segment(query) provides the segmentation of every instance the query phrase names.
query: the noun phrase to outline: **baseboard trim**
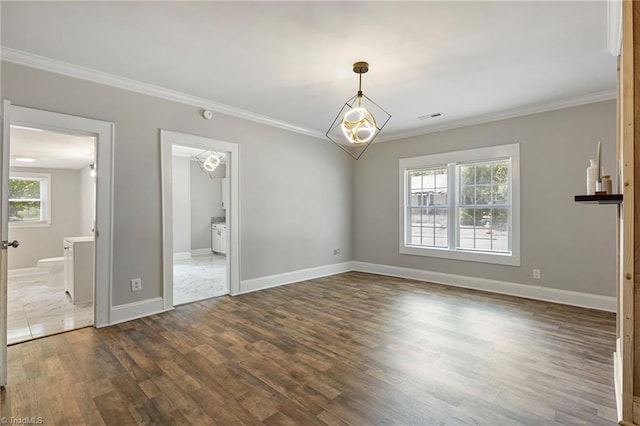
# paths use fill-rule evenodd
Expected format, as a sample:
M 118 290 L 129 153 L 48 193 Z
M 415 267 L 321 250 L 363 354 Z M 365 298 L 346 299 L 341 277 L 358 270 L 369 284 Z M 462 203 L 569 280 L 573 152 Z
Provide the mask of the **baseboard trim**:
M 174 253 L 173 256 L 174 261 L 184 260 L 188 260 L 191 259 L 191 253 L 189 252 L 180 252 L 178 253 Z
M 352 266 L 352 262 L 344 262 L 342 263 L 332 264 L 323 266 L 299 270 L 251 279 L 241 281 L 239 294 L 243 294 L 265 289 L 293 283 L 327 276 L 347 272 L 353 270 Z
M 37 267 L 30 267 L 28 268 L 24 268 L 8 270 L 8 278 L 12 278 L 32 276 L 41 275 L 48 276 L 48 271 L 42 269 Z
M 163 297 L 157 297 L 151 299 L 114 306 L 112 308 L 110 317 L 111 321 L 109 325 L 113 325 L 128 321 L 163 312 Z
M 190 253 L 191 257 L 196 256 L 209 255 L 213 253 L 211 249 L 212 248 L 204 248 L 200 249 L 194 249 L 190 251 Z
M 617 418 L 619 422 L 623 420 L 623 411 L 622 407 L 623 403 L 622 398 L 622 368 L 620 356 L 621 352 L 620 341 L 620 337 L 616 341 L 616 350 L 613 354 L 614 380 L 614 393 L 616 404 Z
M 428 271 L 385 265 L 354 261 L 352 270 L 356 271 L 411 279 L 496 293 L 581 307 L 610 312 L 616 312 L 616 298 L 544 287 L 527 285 L 481 278 Z

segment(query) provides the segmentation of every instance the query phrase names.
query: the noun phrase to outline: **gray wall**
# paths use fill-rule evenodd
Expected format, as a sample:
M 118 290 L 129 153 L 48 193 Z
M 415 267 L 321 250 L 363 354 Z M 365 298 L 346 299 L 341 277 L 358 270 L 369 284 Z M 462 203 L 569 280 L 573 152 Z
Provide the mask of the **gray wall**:
M 174 253 L 189 253 L 191 249 L 191 182 L 190 161 L 188 157 L 172 157 L 173 210 L 173 249 Z
M 195 161 L 191 161 L 191 250 L 207 248 L 211 249 L 211 217 L 221 217 L 225 215 L 221 204 L 221 177 L 217 176 L 211 178 L 208 173 L 203 172 Z
M 51 226 L 16 228 L 9 226 L 9 240 L 18 240 L 20 244 L 19 248 L 10 250 L 8 258 L 9 269 L 36 267 L 38 259 L 63 256 L 63 241 L 64 237 L 80 236 L 80 174 L 79 170 L 32 168 L 20 168 L 11 168 L 16 171 L 38 173 L 51 173 Z
M 204 120 L 198 108 L 64 76 L 4 62 L 2 66 L 2 97 L 18 105 L 115 122 L 114 171 L 114 199 L 113 304 L 117 305 L 161 296 L 162 271 L 160 149 L 159 134 L 161 128 L 239 143 L 240 147 L 240 191 L 241 279 L 248 279 L 351 260 L 352 174 L 351 159 L 332 143 L 217 113 L 212 120 Z M 135 293 L 130 292 L 129 279 L 142 276 L 143 290 Z M 334 259 L 332 251 L 336 247 L 342 249 L 341 255 Z
M 516 118 L 373 145 L 354 166 L 354 215 L 353 226 L 354 260 L 366 262 L 469 276 L 615 297 L 615 235 L 616 207 L 574 203 L 574 195 L 586 193 L 586 170 L 589 158 L 594 158 L 597 142 L 602 141 L 605 174 L 615 175 L 615 101 L 598 103 Z M 399 199 L 398 162 L 401 158 L 503 144 L 520 142 L 521 156 L 521 267 L 514 267 L 399 254 Z M 532 268 L 541 269 L 541 280 L 532 280 Z

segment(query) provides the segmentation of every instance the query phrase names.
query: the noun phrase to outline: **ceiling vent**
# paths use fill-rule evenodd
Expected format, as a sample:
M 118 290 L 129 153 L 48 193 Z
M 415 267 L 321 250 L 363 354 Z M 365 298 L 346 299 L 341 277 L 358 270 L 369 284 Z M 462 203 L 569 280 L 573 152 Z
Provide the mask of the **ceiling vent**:
M 421 116 L 416 117 L 421 120 L 422 120 L 439 117 L 442 116 L 442 113 L 438 112 L 439 113 L 434 113 Z

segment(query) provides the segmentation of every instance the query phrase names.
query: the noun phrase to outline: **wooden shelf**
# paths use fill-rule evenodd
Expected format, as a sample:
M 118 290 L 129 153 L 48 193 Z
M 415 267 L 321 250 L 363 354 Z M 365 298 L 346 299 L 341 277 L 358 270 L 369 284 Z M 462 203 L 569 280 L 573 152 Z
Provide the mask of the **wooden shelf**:
M 607 194 L 605 195 L 575 195 L 575 202 L 589 203 L 593 204 L 597 203 L 598 204 L 618 204 L 622 203 L 623 199 L 623 194 Z

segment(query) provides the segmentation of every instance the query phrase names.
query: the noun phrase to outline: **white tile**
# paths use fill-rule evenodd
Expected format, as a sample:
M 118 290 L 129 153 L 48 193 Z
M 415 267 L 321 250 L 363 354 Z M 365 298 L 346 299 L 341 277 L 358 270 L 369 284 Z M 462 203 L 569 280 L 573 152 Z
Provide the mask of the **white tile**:
M 23 280 L 18 277 L 8 281 L 8 343 L 15 343 L 93 324 L 93 304 L 90 302 L 77 305 L 73 305 L 64 291 L 62 284 L 52 286 L 46 281 L 32 277 Z
M 174 280 L 174 305 L 179 305 L 222 295 L 228 293 L 226 273 L 226 257 L 212 254 L 211 255 L 195 256 L 190 259 L 181 261 L 175 261 L 173 270 Z

